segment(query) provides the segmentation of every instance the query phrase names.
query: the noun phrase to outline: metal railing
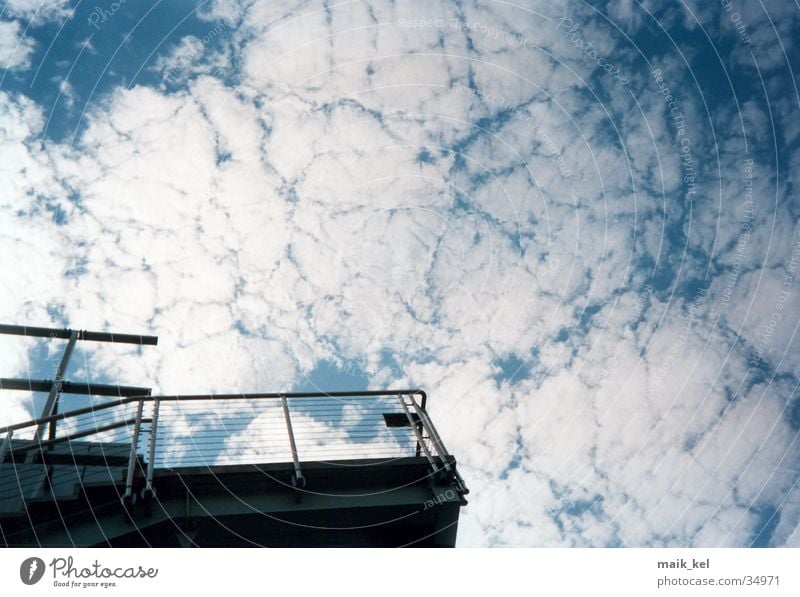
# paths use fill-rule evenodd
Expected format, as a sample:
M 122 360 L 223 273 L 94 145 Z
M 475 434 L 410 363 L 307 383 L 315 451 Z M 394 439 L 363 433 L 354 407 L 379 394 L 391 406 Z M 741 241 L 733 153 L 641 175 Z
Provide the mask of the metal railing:
M 306 482 L 303 472 L 303 462 L 341 462 L 364 459 L 392 459 L 413 456 L 427 458 L 432 477 L 451 483 L 461 495 L 468 491 L 426 410 L 426 394 L 420 390 L 393 391 L 137 396 L 124 398 L 0 428 L 0 462 L 27 463 L 4 485 L 0 480 L 0 500 L 24 486 L 26 473 L 33 479 L 33 497 L 42 491 L 35 479 L 58 454 L 82 455 L 93 446 L 98 446 L 101 459 L 106 446 L 114 447 L 114 464 L 124 476 L 123 502 L 132 500 L 135 479 L 144 480 L 143 496 L 154 494 L 153 478 L 156 470 L 241 464 L 292 463 L 294 487 L 302 489 Z M 126 461 L 119 463 L 119 447 L 129 446 Z M 58 483 L 54 471 L 47 480 L 51 487 Z M 50 428 L 49 439 L 43 438 L 41 429 Z M 68 469 L 62 475 L 74 474 Z

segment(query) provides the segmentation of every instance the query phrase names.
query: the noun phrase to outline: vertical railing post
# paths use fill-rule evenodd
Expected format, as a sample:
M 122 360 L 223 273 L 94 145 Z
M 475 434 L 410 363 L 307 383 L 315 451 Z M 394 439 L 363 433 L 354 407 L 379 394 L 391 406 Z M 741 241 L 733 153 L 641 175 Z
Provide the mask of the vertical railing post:
M 128 464 L 126 480 L 125 491 L 123 500 L 126 505 L 130 505 L 132 498 L 133 479 L 137 455 L 137 449 L 143 411 L 144 400 L 138 400 L 137 412 L 132 437 L 132 441 Z
M 145 493 L 146 497 L 152 497 L 153 493 L 153 474 L 155 453 L 157 437 L 157 431 L 160 400 L 156 397 L 153 403 L 153 408 L 151 424 L 147 466 L 146 477 L 146 482 Z
M 424 411 L 421 410 L 421 409 L 412 396 L 411 399 L 412 406 L 420 420 L 423 427 L 427 432 L 436 450 L 438 456 L 442 459 L 445 469 L 449 471 L 451 470 L 446 458 L 449 455 L 446 450 L 436 430 Z
M 10 447 L 13 436 L 13 430 L 9 430 L 6 435 L 3 441 L 2 446 L 0 446 L 0 465 L 4 460 L 5 456 L 8 451 Z
M 285 396 L 280 397 L 288 433 L 294 466 L 294 470 L 293 483 L 296 487 L 301 488 L 305 487 L 305 480 L 302 474 L 299 461 L 297 449 L 292 426 L 287 400 Z
M 425 410 L 418 405 L 412 396 L 411 398 L 413 407 L 420 419 L 429 436 L 433 442 L 446 470 L 454 475 L 459 487 L 465 493 L 469 492 L 461 476 L 456 469 L 450 467 L 448 460 L 450 456 L 439 434 L 432 421 Z
M 401 394 L 398 397 L 403 410 L 405 413 L 411 427 L 417 439 L 418 444 L 423 450 L 433 470 L 434 474 L 440 473 L 440 470 L 432 456 L 417 425 L 412 416 L 405 401 L 405 396 Z

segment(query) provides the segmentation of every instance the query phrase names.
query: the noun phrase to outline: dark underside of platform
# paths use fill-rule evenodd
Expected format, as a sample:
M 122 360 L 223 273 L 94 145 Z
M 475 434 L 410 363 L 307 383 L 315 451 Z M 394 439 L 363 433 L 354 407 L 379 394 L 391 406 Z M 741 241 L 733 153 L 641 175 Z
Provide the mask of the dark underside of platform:
M 448 482 L 432 480 L 426 458 L 403 458 L 391 460 L 357 460 L 301 463 L 307 486 L 302 491 L 291 486 L 292 468 L 290 463 L 157 470 L 154 480 L 156 495 L 152 501 L 138 499 L 127 515 L 120 502 L 122 487 L 115 474 L 113 480 L 79 487 L 72 493 L 61 491 L 57 500 L 44 494 L 36 500 L 26 500 L 17 511 L 10 510 L 0 513 L 0 541 L 9 546 L 122 546 L 182 547 L 186 546 L 231 547 L 261 546 L 276 547 L 335 547 L 454 546 L 461 499 Z

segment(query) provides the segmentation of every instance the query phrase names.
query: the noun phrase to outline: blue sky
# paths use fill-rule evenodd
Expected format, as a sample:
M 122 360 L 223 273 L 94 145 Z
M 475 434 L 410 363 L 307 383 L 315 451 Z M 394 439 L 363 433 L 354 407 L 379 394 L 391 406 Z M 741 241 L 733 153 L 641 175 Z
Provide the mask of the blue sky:
M 10 0 L 0 4 L 0 232 L 4 278 L 2 321 L 158 334 L 158 348 L 87 347 L 72 369 L 73 376 L 143 385 L 167 392 L 424 387 L 432 412 L 474 493 L 460 525 L 460 545 L 571 546 L 800 546 L 800 423 L 798 327 L 800 96 L 796 83 L 799 6 L 794 2 L 653 3 L 622 0 L 598 3 L 404 2 L 275 3 L 256 0 L 109 2 Z M 0 360 L 4 375 L 38 375 L 50 367 L 46 346 L 4 339 Z M 16 421 L 32 407 L 30 395 L 4 400 L 0 421 Z

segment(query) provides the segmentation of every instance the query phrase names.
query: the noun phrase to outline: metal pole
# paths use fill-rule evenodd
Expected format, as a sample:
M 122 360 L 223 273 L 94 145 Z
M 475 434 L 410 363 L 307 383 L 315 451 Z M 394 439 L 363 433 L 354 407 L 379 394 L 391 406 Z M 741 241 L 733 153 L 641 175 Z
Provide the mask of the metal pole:
M 287 400 L 285 396 L 281 396 L 280 400 L 281 400 L 290 442 L 290 444 L 295 471 L 294 476 L 294 483 L 296 487 L 305 487 L 305 480 L 302 474 L 299 461 L 289 410 Z
M 416 414 L 419 416 L 423 426 L 427 431 L 436 449 L 438 455 L 441 457 L 444 467 L 448 471 L 452 471 L 446 459 L 448 454 L 437 433 L 428 419 L 425 412 L 420 409 L 416 402 L 412 397 L 411 402 Z
M 139 400 L 138 405 L 136 419 L 133 432 L 131 448 L 128 465 L 124 498 L 126 500 L 130 500 L 132 493 L 133 480 L 137 451 L 138 439 L 140 430 L 143 411 L 144 400 Z
M 470 493 L 457 469 L 451 469 L 447 461 L 450 456 L 439 434 L 432 421 L 425 410 L 420 407 L 412 397 L 412 404 L 416 412 L 422 421 L 432 439 L 443 462 L 446 469 L 454 474 L 459 486 L 464 493 Z
M 73 330 L 70 334 L 68 343 L 56 372 L 55 377 L 50 387 L 47 399 L 40 418 L 48 417 L 54 414 L 62 388 L 63 379 L 73 351 L 77 341 L 77 332 Z M 36 439 L 41 440 L 45 426 L 41 425 L 37 428 Z M 55 433 L 55 422 L 50 422 L 50 439 L 54 439 Z
M 69 340 L 56 371 L 54 380 L 50 384 L 48 395 L 40 418 L 50 417 L 56 413 L 64 376 L 77 341 L 77 331 L 70 331 Z M 48 438 L 54 441 L 56 433 L 57 421 L 53 420 L 48 424 L 38 424 L 33 440 L 40 446 L 39 452 L 42 456 L 44 474 L 41 481 L 37 481 L 37 486 L 31 497 L 38 497 L 42 492 L 51 469 L 46 463 L 41 445 L 42 438 L 46 428 L 49 428 Z M 31 463 L 35 458 L 36 452 L 32 451 L 27 454 L 26 462 Z
M 4 439 L 1 447 L 0 448 L 0 465 L 2 463 L 9 448 L 10 448 L 11 442 L 13 435 L 13 430 L 9 430 Z
M 401 405 L 406 415 L 412 429 L 417 439 L 419 447 L 421 446 L 429 462 L 435 473 L 439 473 L 440 471 L 435 462 L 428 448 L 425 444 L 422 435 L 416 425 L 404 399 L 404 395 L 400 395 L 399 398 Z
M 145 492 L 152 494 L 153 490 L 152 482 L 153 476 L 154 460 L 157 436 L 157 430 L 159 409 L 160 401 L 156 398 L 153 404 L 153 410 L 151 422 L 150 439 L 146 477 L 146 483 Z

